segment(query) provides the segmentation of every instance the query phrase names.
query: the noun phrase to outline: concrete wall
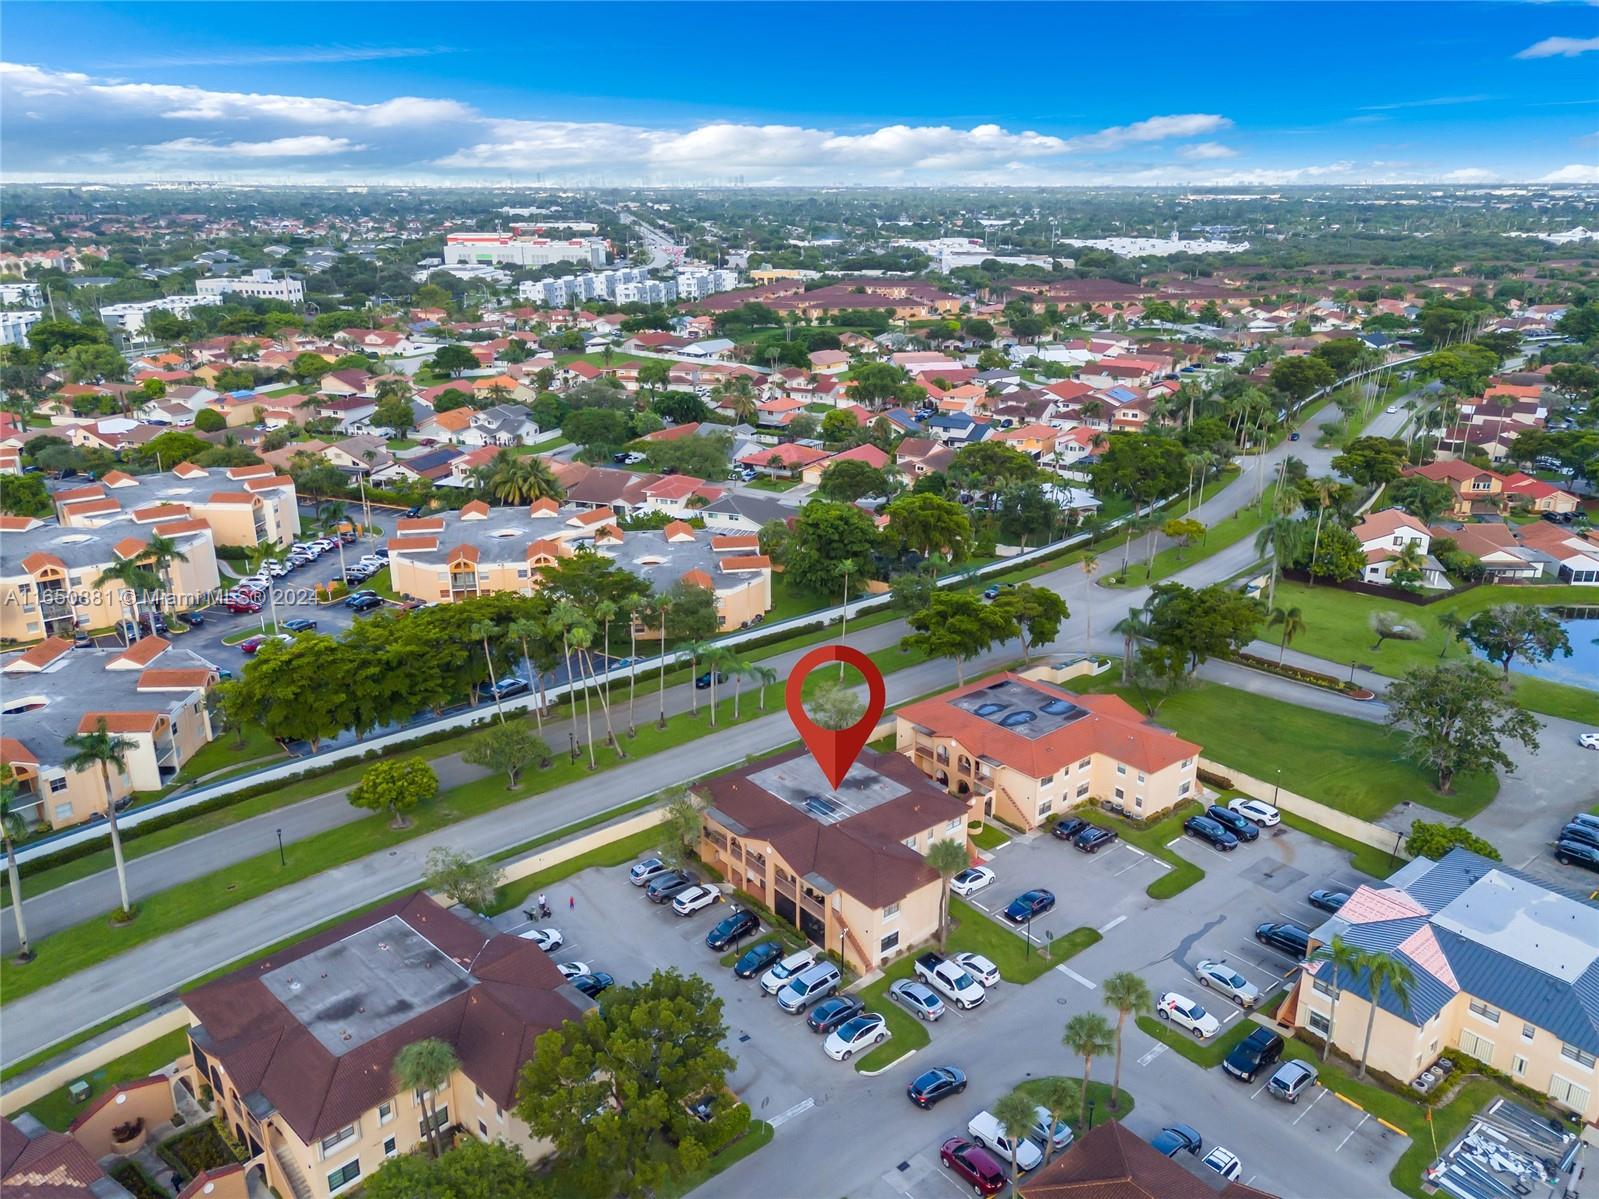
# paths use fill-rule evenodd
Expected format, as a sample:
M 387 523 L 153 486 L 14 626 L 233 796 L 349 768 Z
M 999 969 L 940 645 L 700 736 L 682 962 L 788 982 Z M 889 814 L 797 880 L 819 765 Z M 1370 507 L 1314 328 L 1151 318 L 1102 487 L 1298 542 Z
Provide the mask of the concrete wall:
M 1324 804 L 1244 773 L 1234 768 L 1202 757 L 1199 766 L 1207 772 L 1230 779 L 1233 787 L 1349 838 L 1408 860 L 1409 856 L 1403 849 L 1403 834 L 1355 817 Z
M 548 847 L 506 864 L 504 870 L 505 881 L 510 882 L 538 873 L 607 844 L 657 826 L 665 820 L 667 813 L 665 808 L 656 808 L 639 812 L 620 821 L 604 825 L 566 841 Z
M 176 1111 L 171 1078 L 158 1077 L 141 1085 L 129 1086 L 118 1093 L 80 1124 L 75 1125 L 70 1133 L 96 1160 L 115 1152 L 126 1157 L 141 1147 L 152 1130 L 172 1120 Z M 121 1146 L 114 1144 L 112 1133 L 117 1126 L 143 1120 L 144 1130 L 140 1137 Z
M 190 1022 L 187 1009 L 180 1005 L 172 1009 L 124 1026 L 121 1031 L 105 1040 L 83 1048 L 67 1060 L 51 1065 L 44 1071 L 13 1082 L 0 1096 L 0 1114 L 11 1115 L 60 1087 L 84 1077 L 90 1072 L 129 1053 L 170 1032 L 188 1027 Z

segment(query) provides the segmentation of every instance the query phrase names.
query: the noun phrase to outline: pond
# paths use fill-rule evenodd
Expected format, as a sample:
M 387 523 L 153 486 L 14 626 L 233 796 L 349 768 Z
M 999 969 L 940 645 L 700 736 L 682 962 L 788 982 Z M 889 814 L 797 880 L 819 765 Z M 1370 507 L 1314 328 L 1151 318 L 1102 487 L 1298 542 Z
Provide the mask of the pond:
M 1558 655 L 1548 663 L 1530 663 L 1518 657 L 1512 663 L 1512 671 L 1532 675 L 1553 682 L 1599 690 L 1599 605 L 1576 608 L 1550 608 L 1549 612 L 1561 618 L 1570 643 L 1571 656 Z

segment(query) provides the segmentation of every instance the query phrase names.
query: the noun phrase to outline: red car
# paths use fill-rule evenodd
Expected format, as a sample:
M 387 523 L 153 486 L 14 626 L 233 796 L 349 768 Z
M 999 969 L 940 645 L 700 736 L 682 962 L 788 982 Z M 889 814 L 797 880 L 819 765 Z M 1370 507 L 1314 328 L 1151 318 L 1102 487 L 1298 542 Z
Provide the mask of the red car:
M 940 1155 L 942 1164 L 972 1186 L 976 1194 L 983 1195 L 994 1194 L 1003 1189 L 1009 1180 L 1006 1170 L 996 1157 L 983 1147 L 959 1137 L 953 1137 L 942 1143 Z
M 241 595 L 227 597 L 224 601 L 224 605 L 227 611 L 232 614 L 256 614 L 262 612 L 262 607 L 258 602 Z
M 239 643 L 238 647 L 243 653 L 253 655 L 267 639 L 265 635 L 255 635 Z

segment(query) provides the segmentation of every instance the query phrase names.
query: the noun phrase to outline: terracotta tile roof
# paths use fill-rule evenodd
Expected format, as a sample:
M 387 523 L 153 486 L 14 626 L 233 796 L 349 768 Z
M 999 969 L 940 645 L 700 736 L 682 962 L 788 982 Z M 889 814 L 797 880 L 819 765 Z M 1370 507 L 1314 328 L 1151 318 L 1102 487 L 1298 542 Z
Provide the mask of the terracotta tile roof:
M 190 514 L 187 505 L 176 503 L 159 503 L 135 509 L 130 514 L 132 519 L 137 523 L 185 518 Z
M 460 562 L 468 562 L 475 563 L 479 561 L 480 553 L 478 547 L 468 544 L 462 544 L 449 551 L 448 558 L 451 563 Z
M 124 486 L 137 483 L 134 477 L 124 472 L 113 470 L 103 475 L 101 481 L 108 487 Z
M 138 733 L 153 733 L 161 717 L 157 712 L 88 712 L 81 718 L 77 731 L 80 735 L 97 731 L 101 722 L 105 724 L 107 732 L 111 734 Z
M 0 515 L 0 532 L 11 533 L 16 533 L 28 531 L 43 524 L 42 520 L 36 517 L 24 516 Z
M 665 525 L 662 530 L 663 537 L 669 541 L 680 539 L 694 540 L 696 536 L 694 528 L 685 521 L 675 520 Z
M 1217 1192 L 1208 1182 L 1180 1166 L 1114 1120 L 1109 1120 L 1080 1137 L 1066 1150 L 1015 1188 L 1019 1199 L 1215 1199 Z M 1245 1195 L 1251 1192 L 1228 1190 L 1221 1194 Z
M 154 532 L 159 535 L 171 537 L 181 534 L 209 531 L 209 526 L 204 520 L 197 518 L 189 518 L 154 526 Z
M 971 754 L 991 758 L 1032 778 L 1044 778 L 1091 754 L 1099 753 L 1150 774 L 1201 753 L 1200 746 L 1152 725 L 1130 705 L 1114 695 L 1074 694 L 1053 685 L 1007 672 L 993 675 L 941 695 L 900 708 L 896 715 L 932 730 L 935 735 L 954 737 Z M 1013 681 L 1040 694 L 1041 700 L 1063 699 L 1086 710 L 1089 714 L 1045 735 L 1029 738 L 955 706 L 952 701 L 1005 680 Z
M 245 480 L 246 491 L 254 492 L 288 486 L 293 486 L 293 477 L 286 475 L 269 475 Z
M 216 1183 L 222 1180 L 244 1172 L 245 1166 L 241 1163 L 234 1163 L 215 1168 L 201 1171 L 177 1194 L 176 1199 L 201 1199 L 212 1192 Z
M 580 513 L 570 518 L 568 523 L 573 523 L 583 527 L 592 527 L 609 522 L 613 522 L 617 519 L 614 511 L 608 507 L 602 507 Z
M 89 499 L 81 501 L 76 501 L 63 505 L 69 515 L 76 517 L 98 515 L 121 511 L 121 504 L 115 499 L 110 497 L 102 499 Z
M 52 636 L 8 662 L 3 669 L 8 673 L 23 673 L 41 670 L 62 656 L 73 649 L 73 642 L 65 638 Z
M 7 737 L 0 737 L 0 762 L 10 766 L 23 765 L 36 767 L 38 763 L 37 757 L 19 740 Z
M 21 564 L 24 570 L 30 574 L 37 575 L 46 567 L 53 567 L 59 570 L 65 570 L 65 564 L 62 559 L 52 554 L 41 552 L 34 552 L 23 558 Z
M 560 504 L 555 500 L 545 497 L 531 502 L 528 509 L 529 515 L 534 517 L 554 514 L 559 511 Z
M 256 463 L 228 468 L 226 473 L 230 480 L 248 479 L 271 475 L 275 472 L 269 465 L 262 463 Z
M 747 535 L 725 535 L 713 537 L 711 544 L 713 551 L 720 553 L 741 550 L 759 549 L 759 536 L 754 534 Z
M 1389 537 L 1401 529 L 1425 536 L 1430 536 L 1426 526 L 1418 519 L 1395 508 L 1388 508 L 1370 514 L 1353 529 L 1355 536 L 1362 542 Z
M 701 587 L 708 590 L 714 590 L 714 582 L 706 571 L 697 568 L 687 572 L 681 577 L 681 581 L 687 584 Z
M 104 498 L 105 492 L 100 483 L 67 489 L 55 493 L 53 497 L 58 504 L 67 504 L 77 500 L 92 498 Z
M 140 675 L 137 687 L 138 691 L 189 690 L 207 686 L 212 680 L 212 672 L 205 668 L 166 669 L 153 668 L 144 670 Z
M 399 520 L 396 524 L 396 533 L 400 535 L 407 535 L 421 533 L 435 533 L 442 532 L 446 524 L 442 517 L 436 517 L 408 518 Z
M 204 477 L 208 474 L 205 469 L 193 463 L 185 461 L 174 467 L 172 473 L 181 478 L 191 478 Z
M 481 500 L 473 500 L 462 506 L 459 511 L 462 518 L 486 518 L 490 510 L 489 505 Z
M 255 502 L 255 497 L 247 493 L 235 492 L 218 492 L 211 495 L 209 503 L 249 504 Z
M 769 556 L 762 555 L 749 555 L 723 558 L 718 565 L 721 570 L 728 573 L 739 573 L 772 569 L 772 562 Z
M 119 558 L 125 560 L 135 558 L 145 552 L 149 547 L 149 543 L 133 537 L 120 539 L 113 547 L 113 553 Z
M 386 546 L 391 552 L 400 551 L 413 551 L 430 552 L 437 549 L 438 539 L 432 536 L 411 536 L 409 537 L 393 537 L 387 541 Z
M 436 426 L 446 432 L 459 432 L 470 426 L 472 413 L 471 409 L 463 406 L 440 413 L 436 413 L 423 423 Z
M 0 1116 L 0 1179 L 8 1197 L 16 1196 L 20 1199 L 72 1199 L 77 1196 L 89 1199 L 99 1192 L 98 1187 L 108 1179 L 88 1151 L 65 1133 L 47 1132 L 31 1138 L 8 1119 Z
M 171 644 L 161 637 L 152 635 L 141 638 L 111 660 L 109 666 L 128 664 L 146 666 L 168 648 Z

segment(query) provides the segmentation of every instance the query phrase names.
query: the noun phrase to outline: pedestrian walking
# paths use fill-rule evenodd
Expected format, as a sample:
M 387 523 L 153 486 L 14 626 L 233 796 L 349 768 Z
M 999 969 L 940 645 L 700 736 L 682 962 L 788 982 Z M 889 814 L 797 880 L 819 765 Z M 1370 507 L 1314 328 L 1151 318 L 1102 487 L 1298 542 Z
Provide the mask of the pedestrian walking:
M 569 910 L 575 910 L 575 896 L 569 895 Z

